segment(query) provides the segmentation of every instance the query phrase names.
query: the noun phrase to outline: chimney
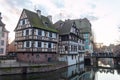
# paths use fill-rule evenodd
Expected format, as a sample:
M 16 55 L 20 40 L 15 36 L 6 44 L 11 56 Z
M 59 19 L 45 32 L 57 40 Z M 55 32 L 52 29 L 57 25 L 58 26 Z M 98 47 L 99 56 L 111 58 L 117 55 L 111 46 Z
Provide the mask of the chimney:
M 39 10 L 37 10 L 37 13 L 40 18 L 41 18 L 41 11 Z
M 0 21 L 2 19 L 1 15 L 1 11 L 0 14 Z
M 50 21 L 52 24 L 52 17 L 53 16 L 49 15 L 47 17 Z

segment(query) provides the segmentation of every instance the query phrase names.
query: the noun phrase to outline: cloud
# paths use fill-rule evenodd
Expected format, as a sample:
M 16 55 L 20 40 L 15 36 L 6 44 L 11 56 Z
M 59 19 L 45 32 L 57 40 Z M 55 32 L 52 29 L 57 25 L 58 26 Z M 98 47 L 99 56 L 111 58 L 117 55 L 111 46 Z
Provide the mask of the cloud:
M 5 0 L 8 5 L 13 8 L 16 7 L 27 7 L 30 3 L 31 5 L 31 1 L 27 0 Z
M 96 5 L 91 3 L 90 5 L 92 9 L 93 7 L 93 9 L 96 8 Z
M 91 21 L 95 21 L 99 19 L 98 17 L 92 15 L 86 14 L 88 15 L 81 15 L 81 18 L 86 18 Z
M 64 8 L 64 0 L 52 0 L 52 1 L 55 5 L 57 8 Z
M 112 24 L 119 24 L 120 18 L 120 14 L 119 16 L 120 11 L 118 11 L 119 3 L 120 2 L 113 1 L 109 1 L 109 2 L 106 0 L 105 1 L 101 0 L 73 0 L 75 1 L 67 0 L 0 0 L 0 10 L 2 14 L 3 19 L 2 19 L 5 24 L 6 24 L 6 28 L 10 31 L 10 37 L 11 37 L 15 36 L 11 34 L 13 34 L 14 27 L 15 28 L 21 13 L 23 8 L 25 8 L 34 11 L 35 7 L 36 6 L 37 6 L 36 8 L 41 10 L 42 14 L 43 15 L 47 16 L 48 15 L 52 15 L 53 17 L 53 21 L 55 22 L 59 20 L 60 19 L 64 20 L 67 19 L 77 19 L 85 17 L 92 21 L 92 26 L 96 31 L 96 33 L 99 39 L 99 33 L 104 35 L 100 35 L 102 36 L 105 36 L 107 30 L 107 33 L 109 30 L 109 35 L 113 29 L 109 29 L 113 26 L 115 26 Z M 108 41 L 104 39 L 106 38 L 101 38 L 102 41 Z M 99 31 L 103 31 L 103 28 L 105 30 L 104 32 L 100 33 Z M 105 26 L 106 27 L 106 31 L 104 28 Z M 113 5 L 114 2 L 114 7 Z M 113 39 L 108 39 L 111 40 Z M 115 4 L 116 3 L 118 4 Z

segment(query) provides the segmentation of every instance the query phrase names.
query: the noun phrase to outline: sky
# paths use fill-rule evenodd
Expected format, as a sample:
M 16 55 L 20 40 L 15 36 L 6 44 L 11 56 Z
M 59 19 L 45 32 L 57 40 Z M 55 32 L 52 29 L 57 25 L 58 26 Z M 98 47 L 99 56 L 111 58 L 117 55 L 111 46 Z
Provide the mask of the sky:
M 14 34 L 15 36 L 14 30 L 17 24 L 22 11 L 24 8 L 29 10 L 34 11 L 37 9 L 41 10 L 42 15 L 48 16 L 46 15 L 52 15 L 52 17 L 53 23 L 54 23 L 61 19 L 61 20 L 72 19 L 77 19 L 88 18 L 90 21 L 92 25 L 92 29 L 95 37 L 95 41 L 98 43 L 103 43 L 104 45 L 115 44 L 118 40 L 119 42 L 120 37 L 120 33 L 118 27 L 120 27 L 120 9 L 119 11 L 120 5 L 119 6 L 120 0 L 0 0 L 0 11 L 2 14 L 2 21 L 6 24 L 6 28 L 9 32 L 10 30 L 9 37 L 9 41 L 15 40 L 14 39 Z

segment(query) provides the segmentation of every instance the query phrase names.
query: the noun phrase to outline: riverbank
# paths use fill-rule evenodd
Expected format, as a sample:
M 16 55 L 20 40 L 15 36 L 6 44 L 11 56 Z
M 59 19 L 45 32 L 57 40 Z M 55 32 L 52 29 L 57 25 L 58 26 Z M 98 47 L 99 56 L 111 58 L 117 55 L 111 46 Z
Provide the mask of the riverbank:
M 68 66 L 66 62 L 57 61 L 57 62 L 42 63 L 41 64 L 29 63 L 17 63 L 19 62 L 15 63 L 8 64 L 4 63 L 0 64 L 0 75 L 16 74 L 23 74 L 32 73 L 43 72 L 47 72 L 57 70 L 61 68 L 66 67 Z

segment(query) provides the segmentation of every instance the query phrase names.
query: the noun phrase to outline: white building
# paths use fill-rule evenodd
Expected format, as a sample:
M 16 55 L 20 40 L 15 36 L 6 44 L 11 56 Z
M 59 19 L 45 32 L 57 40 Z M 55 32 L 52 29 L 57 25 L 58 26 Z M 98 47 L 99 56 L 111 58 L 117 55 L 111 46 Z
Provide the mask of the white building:
M 79 63 L 83 61 L 84 61 L 84 40 L 80 33 L 80 31 L 78 27 L 77 28 L 77 23 L 73 20 L 66 20 L 63 22 L 64 21 L 59 21 L 54 24 L 59 33 L 59 44 L 58 44 L 59 46 L 58 51 L 59 49 L 58 53 L 60 54 L 59 60 L 61 61 L 65 61 L 69 64 L 67 65 L 71 65 Z
M 0 12 L 0 56 L 5 56 L 7 53 L 8 39 L 8 35 L 9 31 L 6 30 L 5 25 L 1 20 L 2 19 L 1 14 Z

